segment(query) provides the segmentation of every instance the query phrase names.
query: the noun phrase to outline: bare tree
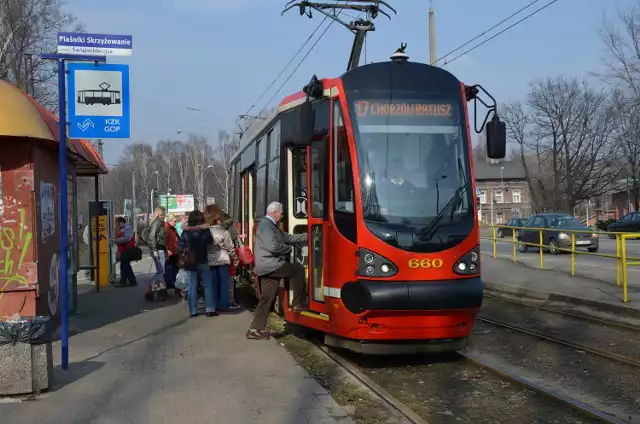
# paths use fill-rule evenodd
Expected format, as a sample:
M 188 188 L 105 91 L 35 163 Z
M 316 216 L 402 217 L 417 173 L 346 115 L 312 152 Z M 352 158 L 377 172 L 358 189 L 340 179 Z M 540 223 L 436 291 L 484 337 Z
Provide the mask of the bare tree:
M 605 52 L 602 61 L 605 68 L 604 72 L 597 74 L 601 79 L 615 88 L 615 93 L 613 97 L 613 105 L 616 115 L 615 141 L 620 152 L 621 163 L 629 190 L 632 196 L 635 210 L 640 210 L 640 119 L 638 114 L 640 110 L 640 1 L 636 1 L 633 5 L 623 10 L 619 10 L 616 22 L 605 21 L 600 29 L 600 35 L 605 48 Z
M 541 196 L 534 185 L 534 181 L 539 181 L 544 174 L 540 169 L 541 163 L 538 159 L 538 173 L 531 169 L 531 148 L 530 143 L 531 123 L 530 118 L 521 102 L 516 101 L 508 104 L 502 109 L 501 114 L 506 124 L 507 136 L 509 140 L 517 145 L 519 159 L 523 166 L 525 173 L 532 202 L 535 206 L 541 206 L 545 197 L 544 195 Z
M 0 79 L 8 80 L 28 92 L 40 103 L 51 110 L 57 110 L 57 87 L 56 83 L 57 69 L 54 63 L 40 59 L 40 54 L 55 50 L 57 32 L 69 29 L 75 31 L 83 31 L 82 26 L 76 23 L 76 18 L 71 14 L 64 12 L 61 0 L 0 0 Z
M 218 136 L 218 144 L 215 156 L 216 159 L 211 169 L 221 193 L 222 200 L 221 204 L 225 205 L 225 209 L 228 210 L 229 206 L 228 202 L 229 198 L 229 192 L 231 184 L 231 180 L 233 177 L 231 167 L 231 159 L 240 146 L 240 140 L 237 138 L 232 138 L 229 133 L 224 130 L 220 130 Z
M 617 177 L 616 168 L 615 148 L 610 137 L 613 127 L 613 114 L 606 93 L 594 90 L 585 83 L 573 78 L 558 77 L 539 80 L 532 84 L 528 98 L 532 127 L 532 136 L 537 138 L 537 142 L 540 147 L 540 160 L 551 160 L 550 170 L 553 177 L 553 204 L 556 210 L 572 211 L 574 206 L 582 201 L 598 196 L 609 190 Z
M 193 186 L 197 207 L 204 208 L 206 201 L 206 173 L 213 166 L 212 161 L 212 150 L 205 137 L 191 134 L 188 136 L 187 153 L 189 163 L 189 167 L 188 171 L 192 177 Z
M 615 92 L 613 99 L 613 107 L 616 111 L 615 118 L 615 128 L 614 137 L 624 169 L 622 173 L 626 181 L 626 187 L 629 191 L 636 211 L 640 210 L 640 105 L 629 101 L 626 97 L 619 92 Z

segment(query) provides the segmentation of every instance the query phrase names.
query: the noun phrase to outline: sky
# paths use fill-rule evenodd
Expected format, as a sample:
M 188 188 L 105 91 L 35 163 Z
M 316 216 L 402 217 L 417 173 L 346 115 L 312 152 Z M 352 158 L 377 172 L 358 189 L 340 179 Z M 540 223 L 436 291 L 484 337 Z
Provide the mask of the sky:
M 105 161 L 109 164 L 116 164 L 125 146 L 133 142 L 155 143 L 161 139 L 180 139 L 190 132 L 202 134 L 216 141 L 219 128 L 234 132 L 237 115 L 247 112 L 322 20 L 322 15 L 315 13 L 312 19 L 299 15 L 297 8 L 281 16 L 285 0 L 111 0 L 107 2 L 95 0 L 67 0 L 65 8 L 85 24 L 86 32 L 133 35 L 133 53 L 131 57 L 113 57 L 108 62 L 130 64 L 132 122 L 131 139 L 104 140 Z M 597 31 L 605 16 L 615 18 L 617 8 L 629 6 L 635 0 L 558 0 L 557 2 L 501 35 L 444 67 L 467 84 L 481 84 L 501 103 L 525 98 L 531 81 L 548 76 L 584 76 L 601 68 L 603 48 Z M 483 32 L 527 4 L 532 0 L 433 0 L 436 16 L 436 54 L 440 57 Z M 407 51 L 411 61 L 428 62 L 428 0 L 386 0 L 398 11 L 390 20 L 380 14 L 376 21 L 376 31 L 369 34 L 366 49 L 366 61 L 385 61 L 404 42 L 408 44 Z M 270 105 L 277 105 L 284 96 L 299 91 L 315 73 L 319 77 L 337 77 L 345 71 L 353 37 L 346 28 L 334 23 Z M 276 92 L 319 35 L 320 30 L 271 90 L 249 114 L 257 114 Z M 450 59 L 550 1 L 540 1 L 508 22 L 454 54 Z

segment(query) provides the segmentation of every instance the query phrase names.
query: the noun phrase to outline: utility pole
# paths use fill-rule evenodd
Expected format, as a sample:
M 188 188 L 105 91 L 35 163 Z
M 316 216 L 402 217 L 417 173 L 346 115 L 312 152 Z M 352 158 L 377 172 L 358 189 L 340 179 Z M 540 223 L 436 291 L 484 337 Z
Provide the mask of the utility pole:
M 435 33 L 435 13 L 433 7 L 432 0 L 430 0 L 429 15 L 429 42 L 430 66 L 436 66 L 436 56 Z
M 98 139 L 97 146 L 98 146 L 98 150 L 100 155 L 104 162 L 103 147 L 103 143 L 101 139 Z M 100 187 L 100 193 L 104 193 L 104 178 L 98 175 Z
M 134 239 L 137 243 L 138 238 L 137 237 L 137 232 L 138 226 L 136 212 L 136 170 L 133 166 L 132 173 L 132 212 L 131 223 L 133 227 L 134 235 Z

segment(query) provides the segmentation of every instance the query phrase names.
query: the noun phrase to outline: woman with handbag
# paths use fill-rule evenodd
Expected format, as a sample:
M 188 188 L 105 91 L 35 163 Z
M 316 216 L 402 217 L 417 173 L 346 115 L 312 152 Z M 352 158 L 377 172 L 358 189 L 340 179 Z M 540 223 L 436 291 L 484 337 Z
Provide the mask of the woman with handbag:
M 236 305 L 231 305 L 230 300 L 230 292 L 229 288 L 230 280 L 230 266 L 236 267 L 239 261 L 237 253 L 229 231 L 225 228 L 223 223 L 224 217 L 223 213 L 219 206 L 215 205 L 210 205 L 206 207 L 207 212 L 206 219 L 209 225 L 213 240 L 212 244 L 208 246 L 208 258 L 211 276 L 214 288 L 218 287 L 218 310 L 225 310 L 230 309 Z
M 198 317 L 198 297 L 197 293 L 198 283 L 198 278 L 200 278 L 204 286 L 205 312 L 208 317 L 218 316 L 216 309 L 216 288 L 213 287 L 213 282 L 210 273 L 207 252 L 207 248 L 213 241 L 211 231 L 207 228 L 193 228 L 184 231 L 180 237 L 179 242 L 180 257 L 179 260 L 180 264 L 187 274 L 189 279 L 188 296 L 188 303 L 191 317 Z M 204 215 L 201 211 L 195 210 L 189 214 L 188 223 L 188 227 L 198 227 L 204 225 Z

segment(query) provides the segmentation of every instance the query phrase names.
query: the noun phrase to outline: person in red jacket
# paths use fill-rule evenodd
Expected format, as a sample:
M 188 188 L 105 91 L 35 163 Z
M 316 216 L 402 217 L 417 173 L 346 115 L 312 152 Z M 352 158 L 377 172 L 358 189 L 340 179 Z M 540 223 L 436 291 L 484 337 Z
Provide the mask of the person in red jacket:
M 165 224 L 166 234 L 166 254 L 167 256 L 165 268 L 165 282 L 168 289 L 175 288 L 175 294 L 180 296 L 180 290 L 175 287 L 176 277 L 179 270 L 178 264 L 179 246 L 178 242 L 179 236 L 176 226 L 178 219 L 175 215 L 171 214 L 167 217 Z
M 136 243 L 132 226 L 126 223 L 125 218 L 119 216 L 116 220 L 116 224 L 119 228 L 119 232 L 117 238 L 113 241 L 117 246 L 120 263 L 120 282 L 115 285 L 119 287 L 132 286 L 136 286 L 137 282 L 135 274 L 131 266 L 132 254 L 132 249 L 136 248 Z

